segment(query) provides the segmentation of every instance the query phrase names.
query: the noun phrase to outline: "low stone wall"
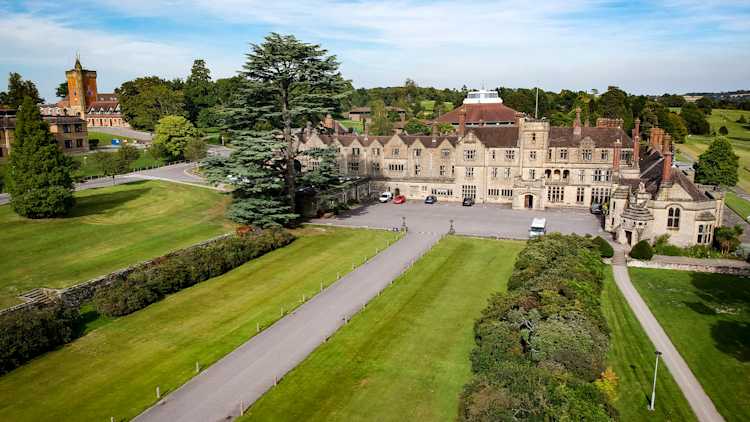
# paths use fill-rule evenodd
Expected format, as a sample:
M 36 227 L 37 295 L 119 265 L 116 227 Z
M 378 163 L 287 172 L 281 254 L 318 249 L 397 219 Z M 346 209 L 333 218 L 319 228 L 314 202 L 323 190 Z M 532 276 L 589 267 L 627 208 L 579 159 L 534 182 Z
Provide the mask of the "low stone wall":
M 64 305 L 71 307 L 79 307 L 93 298 L 97 290 L 101 288 L 105 288 L 119 280 L 123 280 L 130 272 L 140 269 L 146 268 L 154 263 L 154 261 L 175 255 L 175 254 L 203 247 L 220 240 L 233 235 L 234 234 L 228 233 L 169 253 L 165 255 L 130 266 L 67 288 L 59 289 L 44 289 L 48 298 L 57 299 L 61 300 Z M 43 300 L 34 300 L 0 310 L 0 315 L 16 312 L 31 307 L 37 306 L 45 301 Z
M 741 261 L 737 263 L 746 265 L 736 265 L 711 262 L 666 262 L 658 260 L 645 261 L 641 260 L 630 259 L 626 262 L 628 267 L 644 268 L 663 269 L 686 271 L 725 274 L 746 277 L 750 277 L 750 266 Z M 695 261 L 701 261 L 696 258 Z M 709 261 L 716 261 L 714 260 L 706 260 Z

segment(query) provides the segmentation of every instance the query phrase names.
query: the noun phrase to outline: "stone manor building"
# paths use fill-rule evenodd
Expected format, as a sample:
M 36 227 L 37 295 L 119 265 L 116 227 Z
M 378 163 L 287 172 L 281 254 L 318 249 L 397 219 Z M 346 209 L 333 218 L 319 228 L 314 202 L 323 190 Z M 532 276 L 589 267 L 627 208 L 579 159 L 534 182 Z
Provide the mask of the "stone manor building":
M 588 208 L 595 203 L 605 205 L 604 227 L 618 242 L 631 245 L 642 239 L 652 239 L 664 233 L 671 234 L 671 242 L 678 245 L 710 244 L 713 228 L 721 224 L 724 195 L 715 188 L 695 185 L 686 174 L 673 170 L 670 138 L 659 129 L 652 130 L 651 143 L 648 147 L 640 145 L 638 120 L 631 138 L 622 128 L 622 119 L 599 119 L 594 127 L 583 127 L 578 110 L 572 127 L 552 127 L 547 120 L 531 119 L 504 106 L 498 98 L 486 104 L 474 98 L 437 121 L 450 122 L 457 115 L 456 133 L 452 135 L 410 135 L 374 136 L 351 134 L 324 134 L 308 129 L 300 135 L 300 150 L 326 146 L 337 148 L 340 170 L 344 175 L 369 177 L 376 189 L 419 200 L 434 194 L 440 201 L 460 201 L 468 196 L 482 203 L 508 204 L 515 209 L 543 209 L 550 207 Z M 303 168 L 313 168 L 317 163 L 303 159 Z M 514 120 L 510 121 L 508 109 L 513 112 Z M 467 125 L 467 115 L 475 117 Z

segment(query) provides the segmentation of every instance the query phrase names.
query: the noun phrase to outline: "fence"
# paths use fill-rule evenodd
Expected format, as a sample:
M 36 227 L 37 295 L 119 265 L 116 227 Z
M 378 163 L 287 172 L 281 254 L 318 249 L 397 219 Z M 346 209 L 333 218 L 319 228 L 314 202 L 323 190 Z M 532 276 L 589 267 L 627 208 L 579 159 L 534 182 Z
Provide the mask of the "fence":
M 188 163 L 193 162 L 189 160 L 179 160 L 171 162 L 153 166 L 148 166 L 131 169 L 126 173 L 122 173 L 117 175 L 125 175 L 130 173 L 134 173 L 142 171 L 155 169 L 179 164 Z M 113 176 L 105 176 L 97 175 L 95 176 L 87 176 L 80 179 L 80 183 L 84 183 L 89 182 L 93 180 L 104 179 L 108 179 Z

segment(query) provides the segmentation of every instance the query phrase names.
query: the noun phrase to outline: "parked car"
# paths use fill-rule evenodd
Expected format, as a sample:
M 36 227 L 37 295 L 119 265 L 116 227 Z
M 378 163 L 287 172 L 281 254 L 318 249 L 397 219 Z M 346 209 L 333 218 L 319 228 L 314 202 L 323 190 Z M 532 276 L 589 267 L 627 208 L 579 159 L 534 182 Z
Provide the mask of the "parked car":
M 475 204 L 475 200 L 474 199 L 470 197 L 467 197 L 463 199 L 463 201 L 462 205 L 465 206 L 472 206 Z
M 602 208 L 602 204 L 598 203 L 592 203 L 590 208 L 590 212 L 593 214 L 602 214 L 603 210 Z
M 382 203 L 386 203 L 392 200 L 393 196 L 394 195 L 390 192 L 382 192 L 380 195 L 378 200 Z
M 546 234 L 546 218 L 533 218 L 529 231 L 529 237 L 532 238 L 540 236 Z
M 396 204 L 401 204 L 405 203 L 406 199 L 404 195 L 398 195 L 393 199 L 393 203 Z
M 433 195 L 429 195 L 425 198 L 424 203 L 427 204 L 435 204 L 437 201 L 437 197 Z

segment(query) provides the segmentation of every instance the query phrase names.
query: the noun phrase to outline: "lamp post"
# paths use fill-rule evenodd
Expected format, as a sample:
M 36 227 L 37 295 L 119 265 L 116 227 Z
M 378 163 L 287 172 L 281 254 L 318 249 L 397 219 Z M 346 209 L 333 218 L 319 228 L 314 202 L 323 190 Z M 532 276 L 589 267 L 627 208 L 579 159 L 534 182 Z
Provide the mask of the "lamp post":
M 406 220 L 405 216 L 402 216 L 402 224 L 401 229 L 403 232 L 407 232 L 408 228 L 406 224 Z
M 652 411 L 654 410 L 655 400 L 655 392 L 657 376 L 659 358 L 662 354 L 663 353 L 657 350 L 655 353 L 656 354 L 656 358 L 654 376 L 653 382 L 652 393 L 650 403 L 648 409 L 648 410 Z

